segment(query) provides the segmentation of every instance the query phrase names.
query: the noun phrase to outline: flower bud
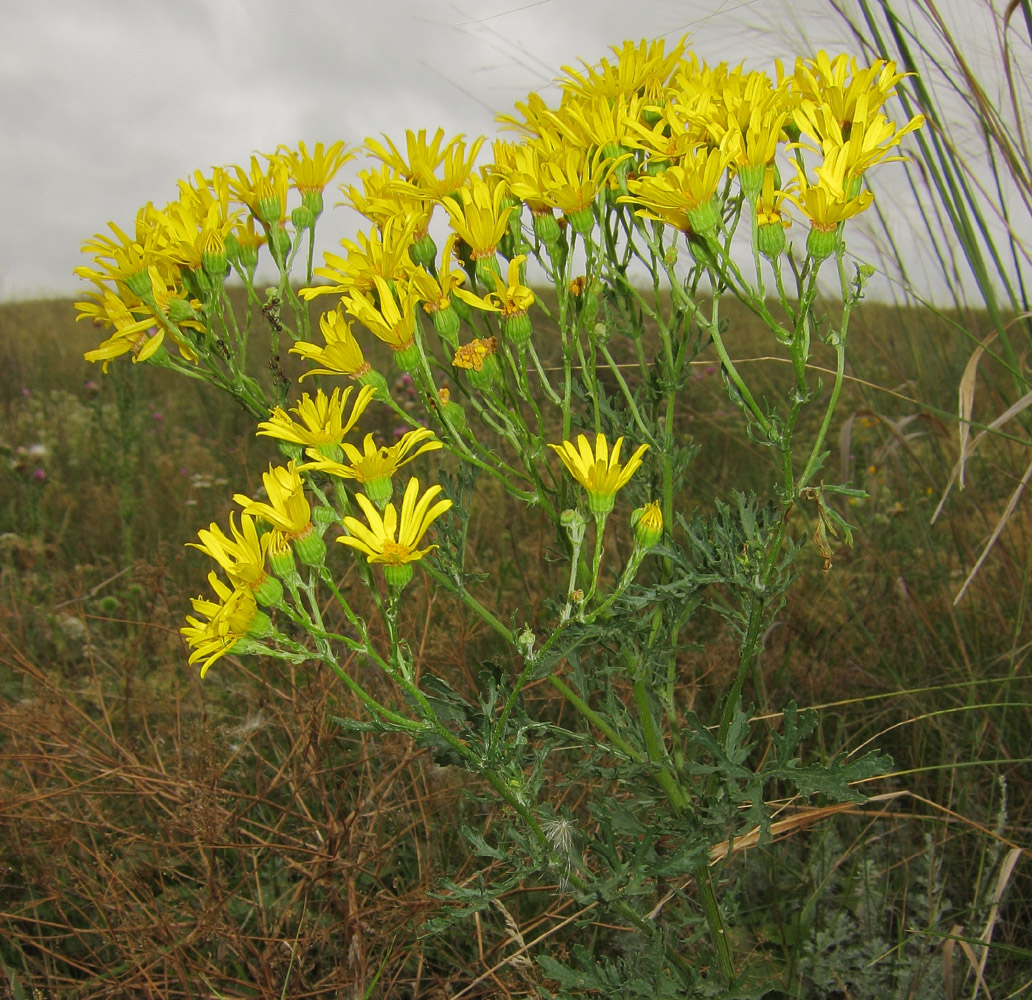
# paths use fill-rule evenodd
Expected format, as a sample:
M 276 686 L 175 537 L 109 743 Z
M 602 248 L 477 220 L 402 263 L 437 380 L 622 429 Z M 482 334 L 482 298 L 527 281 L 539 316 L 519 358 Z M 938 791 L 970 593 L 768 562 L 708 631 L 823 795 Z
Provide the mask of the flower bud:
M 822 261 L 836 252 L 840 238 L 837 226 L 831 229 L 821 229 L 816 226 L 812 226 L 808 235 L 806 245 L 809 256 L 816 262 Z
M 307 209 L 311 215 L 313 226 L 318 217 L 322 214 L 324 207 L 323 193 L 318 190 L 306 190 L 302 195 L 302 206 Z
M 296 537 L 294 541 L 294 548 L 299 559 L 305 566 L 317 568 L 324 563 L 327 549 L 324 540 L 314 529 L 312 524 L 308 533 L 304 535 Z
M 448 422 L 454 430 L 460 434 L 464 433 L 467 427 L 465 411 L 461 405 L 451 400 L 450 391 L 446 386 L 439 390 L 438 397 L 438 404 L 442 419 Z
M 461 324 L 460 317 L 451 303 L 432 312 L 431 319 L 435 329 L 443 342 L 453 351 L 458 348 L 458 336 Z
M 525 348 L 531 338 L 532 328 L 531 320 L 526 310 L 506 317 L 502 319 L 502 330 L 504 337 L 518 349 Z
M 246 634 L 246 638 L 255 639 L 260 639 L 270 636 L 274 631 L 272 622 L 268 615 L 261 611 L 256 609 L 250 626 Z
M 389 589 L 393 595 L 397 596 L 411 580 L 413 575 L 413 568 L 411 563 L 392 564 L 386 563 L 384 567 L 384 574 Z
M 319 504 L 314 508 L 312 513 L 315 529 L 321 537 L 328 526 L 338 520 L 338 515 L 334 508 L 327 505 Z
M 167 314 L 170 321 L 177 325 L 192 320 L 198 322 L 201 318 L 187 300 L 179 298 L 173 298 L 169 300 Z
M 268 245 L 274 260 L 279 268 L 284 268 L 291 249 L 291 242 L 289 234 L 283 226 L 276 224 L 271 227 L 268 232 Z
M 488 389 L 497 382 L 501 380 L 502 372 L 496 355 L 492 354 L 483 359 L 480 368 L 470 368 L 466 373 L 471 386 L 482 391 Z
M 355 376 L 354 380 L 360 385 L 372 385 L 377 389 L 376 397 L 383 402 L 387 402 L 390 398 L 389 389 L 385 378 L 381 373 L 368 366 L 366 370 Z
M 217 230 L 213 229 L 205 234 L 201 251 L 202 267 L 205 275 L 220 283 L 225 277 L 228 264 L 225 241 Z
M 663 532 L 663 516 L 658 502 L 654 501 L 635 509 L 631 515 L 631 525 L 636 546 L 644 550 L 652 549 L 661 539 Z
M 145 302 L 147 302 L 153 299 L 153 288 L 151 276 L 147 268 L 141 268 L 140 270 L 126 278 L 126 285 L 132 293 Z
M 784 227 L 780 222 L 759 226 L 757 230 L 757 249 L 765 257 L 773 261 L 783 253 L 788 245 Z
M 586 530 L 587 522 L 583 515 L 578 511 L 574 509 L 566 509 L 561 513 L 560 522 L 566 531 L 571 541 L 575 546 L 580 544 L 583 540 Z
M 283 596 L 283 588 L 281 582 L 274 576 L 265 574 L 257 585 L 253 588 L 255 600 L 260 604 L 267 606 L 276 606 L 281 603 Z
M 421 354 L 414 338 L 410 343 L 399 349 L 394 350 L 394 359 L 396 363 L 403 371 L 412 373 L 419 370 L 421 366 Z
M 550 248 L 556 244 L 560 237 L 560 230 L 558 222 L 551 210 L 533 214 L 533 226 L 536 237 L 546 246 Z
M 268 554 L 270 568 L 274 574 L 282 580 L 292 581 L 296 583 L 300 582 L 293 553 L 287 542 L 271 544 Z
M 296 208 L 291 213 L 291 220 L 296 230 L 301 232 L 314 226 L 315 222 L 315 216 L 308 207 L 302 204 Z
M 383 511 L 393 495 L 393 481 L 390 475 L 370 479 L 364 483 L 365 494 L 378 509 Z
M 594 227 L 595 223 L 595 216 L 592 208 L 589 206 L 580 210 L 568 214 L 567 218 L 574 231 L 584 236 L 589 236 Z
M 437 246 L 428 232 L 413 243 L 409 250 L 409 256 L 415 265 L 423 267 L 430 272 L 437 258 Z
M 695 233 L 704 237 L 712 235 L 718 231 L 721 221 L 720 209 L 718 199 L 714 197 L 687 211 L 687 218 Z
M 767 168 L 766 164 L 742 166 L 738 172 L 739 181 L 746 203 L 752 205 L 760 197 Z
M 484 287 L 490 288 L 494 286 L 493 276 L 501 277 L 501 269 L 496 255 L 492 254 L 489 256 L 475 258 L 475 273 L 477 281 L 481 283 Z

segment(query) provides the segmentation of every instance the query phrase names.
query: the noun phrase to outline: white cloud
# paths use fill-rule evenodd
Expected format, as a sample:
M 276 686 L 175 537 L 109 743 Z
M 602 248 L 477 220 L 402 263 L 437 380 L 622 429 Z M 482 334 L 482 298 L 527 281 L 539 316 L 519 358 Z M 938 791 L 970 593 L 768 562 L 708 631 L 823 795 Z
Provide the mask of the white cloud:
M 128 226 L 146 201 L 161 204 L 175 196 L 177 179 L 214 164 L 247 163 L 250 153 L 299 140 L 359 143 L 382 132 L 401 137 L 406 128 L 494 134 L 493 111 L 506 110 L 532 90 L 548 91 L 562 65 L 596 61 L 623 39 L 664 36 L 672 43 L 687 31 L 702 59 L 769 68 L 774 55 L 791 62 L 805 34 L 810 45 L 839 49 L 848 42 L 845 29 L 823 0 L 727 0 L 717 3 L 682 0 L 460 0 L 293 0 L 178 0 L 177 4 L 116 0 L 71 4 L 63 0 L 36 0 L 31 4 L 6 4 L 0 16 L 0 173 L 5 181 L 5 197 L 0 203 L 0 299 L 77 291 L 78 244 L 113 220 Z M 327 245 L 354 232 L 337 231 Z

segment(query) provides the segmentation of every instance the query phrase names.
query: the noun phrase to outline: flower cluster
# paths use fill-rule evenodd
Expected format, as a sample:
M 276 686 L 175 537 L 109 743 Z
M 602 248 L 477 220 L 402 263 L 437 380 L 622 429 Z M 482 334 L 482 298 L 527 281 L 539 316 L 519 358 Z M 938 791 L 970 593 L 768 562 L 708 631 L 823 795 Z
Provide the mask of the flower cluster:
M 671 279 L 673 292 L 688 288 L 674 268 L 680 246 L 687 246 L 697 276 L 740 293 L 746 282 L 731 258 L 739 220 L 748 219 L 760 302 L 766 257 L 782 288 L 780 262 L 790 252 L 793 272 L 812 282 L 823 259 L 844 252 L 843 226 L 873 203 L 866 171 L 898 156 L 901 139 L 923 123 L 919 115 L 899 126 L 886 115 L 886 102 L 903 76 L 892 63 L 824 54 L 767 72 L 701 62 L 682 41 L 669 48 L 662 42 L 625 43 L 595 65 L 565 67 L 555 108 L 535 93 L 499 119 L 512 141 L 407 131 L 403 144 L 383 135 L 352 150 L 340 142 L 288 148 L 181 182 L 177 201 L 141 209 L 130 234 L 115 225 L 83 245 L 94 261 L 77 272 L 96 287 L 77 308 L 111 333 L 87 358 L 107 365 L 120 355 L 183 367 L 236 394 L 291 460 L 264 475 L 265 499 L 235 496 L 242 509 L 225 534 L 213 524 L 197 546 L 214 558 L 230 582 L 214 585 L 219 601 L 198 600 L 186 635 L 204 669 L 242 638 L 268 627 L 257 608 L 283 599 L 276 580 L 298 586 L 296 563 L 321 568 L 328 524 L 340 524 L 343 544 L 384 567 L 391 590 L 397 592 L 432 545 L 419 548 L 427 528 L 452 504 L 432 485 L 424 494 L 413 476 L 396 508 L 394 478 L 401 466 L 442 448 L 503 480 L 511 494 L 559 513 L 560 480 L 541 469 L 548 427 L 532 379 L 540 379 L 541 398 L 559 407 L 567 437 L 580 388 L 594 398 L 593 437 L 549 445 L 585 492 L 587 509 L 598 525 L 592 587 L 597 582 L 605 523 L 619 492 L 643 463 L 647 443 L 621 462 L 622 436 L 610 447 L 597 384 L 573 382 L 604 354 L 641 430 L 654 444 L 675 447 L 669 427 L 649 430 L 607 347 L 612 317 L 636 295 L 627 272 L 635 258 Z M 248 331 L 233 319 L 223 282 L 234 270 L 248 288 L 249 317 L 261 303 L 253 287 L 260 251 L 271 257 L 280 277 L 260 311 L 272 334 L 269 366 L 278 379 L 274 406 L 244 365 Z M 313 268 L 314 227 L 323 210 L 323 191 L 346 162 L 362 154 L 367 166 L 338 188 L 368 224 Z M 562 367 L 549 369 L 539 356 L 534 313 L 544 308 L 527 278 L 534 260 L 557 290 Z M 416 423 L 366 357 L 375 346 L 383 343 L 444 437 Z M 281 334 L 312 376 L 345 377 L 358 385 L 306 393 L 286 410 L 287 380 L 279 366 Z M 667 469 L 663 503 L 638 508 L 631 520 L 638 551 L 657 545 L 672 512 L 673 486 Z M 370 435 L 347 441 L 373 400 L 392 407 L 409 427 L 389 446 Z M 721 370 L 756 426 L 775 444 L 778 432 L 723 352 Z M 790 205 L 808 221 L 804 258 L 790 249 Z M 498 453 L 478 435 L 456 394 L 505 445 Z M 304 288 L 291 283 L 291 268 L 307 235 L 309 253 Z M 771 323 L 780 342 L 802 352 L 809 341 Z M 311 337 L 307 303 L 332 298 Z M 794 371 L 805 380 L 806 358 L 793 355 Z M 681 350 L 669 350 L 668 365 L 680 364 Z M 715 318 L 709 336 L 720 347 Z M 438 387 L 443 372 L 455 386 Z
M 179 197 L 160 209 L 149 203 L 138 212 L 131 234 L 111 222 L 111 235 L 98 234 L 83 244 L 83 251 L 93 255 L 93 263 L 76 268 L 76 274 L 97 286 L 77 306 L 80 319 L 89 319 L 113 332 L 97 349 L 86 352 L 86 360 L 108 363 L 120 355 L 131 354 L 134 361 L 144 361 L 167 348 L 166 338 L 174 344 L 182 357 L 193 363 L 211 346 L 204 335 L 210 328 L 214 304 L 230 269 L 246 280 L 253 278 L 264 245 L 283 270 L 293 245 L 286 223 L 289 217 L 296 234 L 312 229 L 322 210 L 322 190 L 353 155 L 340 140 L 327 148 L 318 142 L 311 153 L 302 141 L 295 150 L 284 147 L 264 157 L 252 157 L 249 170 L 215 167 L 208 176 L 198 171 L 193 178 L 179 182 Z M 288 215 L 291 190 L 299 195 L 301 204 Z
M 202 677 L 217 658 L 273 633 L 272 622 L 257 606 L 279 607 L 284 597 L 283 582 L 295 592 L 300 580 L 295 559 L 308 567 L 321 568 L 327 555 L 322 536 L 329 524 L 337 521 L 346 533 L 336 539 L 366 556 L 368 562 L 383 564 L 388 585 L 396 593 L 412 578 L 412 565 L 437 546 L 418 547 L 431 524 L 453 505 L 450 499 L 437 499 L 442 487 L 434 484 L 421 497 L 418 478 L 409 479 L 399 513 L 391 502 L 393 478 L 400 467 L 421 454 L 441 448 L 441 442 L 425 427 L 406 432 L 393 446 L 376 447 L 372 434 L 366 434 L 363 453 L 346 439 L 376 394 L 375 386 L 363 386 L 349 408 L 352 386 L 327 396 L 320 388 L 313 399 L 307 392 L 289 412 L 277 407 L 268 420 L 259 423 L 257 434 L 281 440 L 288 449 L 304 450 L 310 461 L 301 465 L 293 458 L 284 466 L 271 466 L 263 476 L 264 501 L 239 493 L 233 498 L 241 508 L 239 528 L 232 514 L 228 536 L 215 522 L 199 533 L 199 543 L 189 543 L 211 557 L 228 577 L 228 585 L 213 570 L 208 577 L 217 599 L 195 598 L 191 602 L 198 617 L 189 617 L 182 633 L 191 647 L 190 663 L 201 662 Z M 304 474 L 317 471 L 353 481 L 366 489 L 354 497 L 367 522 L 323 506 L 313 510 Z

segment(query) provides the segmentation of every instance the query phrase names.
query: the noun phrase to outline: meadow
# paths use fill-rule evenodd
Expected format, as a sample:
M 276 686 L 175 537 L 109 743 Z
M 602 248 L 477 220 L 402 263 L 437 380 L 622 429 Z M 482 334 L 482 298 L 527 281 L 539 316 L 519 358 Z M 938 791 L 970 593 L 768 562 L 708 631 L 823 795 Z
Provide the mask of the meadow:
M 333 719 L 358 712 L 324 667 L 228 655 L 202 684 L 177 631 L 203 575 L 203 557 L 183 544 L 226 511 L 243 469 L 251 488 L 276 452 L 247 416 L 211 391 L 145 365 L 113 367 L 107 377 L 81 360 L 96 336 L 74 320 L 70 301 L 11 303 L 0 308 L 3 487 L 0 515 L 0 958 L 11 997 L 517 996 L 535 993 L 534 953 L 564 954 L 607 933 L 551 885 L 518 885 L 487 911 L 456 921 L 442 876 L 461 884 L 499 862 L 472 853 L 461 826 L 489 833 L 498 818 L 469 793 L 477 778 L 440 764 L 400 736 L 344 732 Z M 1020 506 L 959 604 L 953 599 L 1007 502 L 1022 442 L 995 437 L 970 460 L 965 491 L 952 493 L 937 523 L 929 523 L 957 456 L 956 387 L 988 320 L 979 312 L 945 315 L 868 303 L 853 318 L 848 387 L 832 437 L 836 471 L 870 495 L 847 510 L 856 530 L 853 548 L 836 545 L 828 573 L 813 550 L 765 646 L 754 706 L 795 702 L 819 710 L 818 750 L 880 748 L 896 762 L 893 771 L 869 783 L 863 805 L 786 807 L 772 843 L 734 851 L 719 877 L 735 891 L 736 954 L 785 983 L 785 996 L 1017 996 L 1027 987 L 1032 953 L 1029 870 L 1030 722 L 1028 595 L 1031 520 Z M 533 608 L 549 588 L 547 544 L 535 518 L 501 495 L 470 524 L 483 593 L 501 608 Z M 702 499 L 750 487 L 769 456 L 742 439 L 712 363 L 703 356 L 683 397 L 682 425 L 698 449 L 691 488 Z M 407 607 L 417 664 L 430 663 L 458 688 L 474 683 L 491 641 L 462 605 L 417 581 Z M 678 662 L 678 702 L 703 711 L 734 674 L 734 646 L 722 621 L 705 618 Z M 738 357 L 764 358 L 764 330 L 733 313 Z M 986 367 L 975 419 L 1001 411 L 994 369 Z M 776 393 L 783 364 L 755 360 Z M 538 683 L 527 697 L 557 700 Z

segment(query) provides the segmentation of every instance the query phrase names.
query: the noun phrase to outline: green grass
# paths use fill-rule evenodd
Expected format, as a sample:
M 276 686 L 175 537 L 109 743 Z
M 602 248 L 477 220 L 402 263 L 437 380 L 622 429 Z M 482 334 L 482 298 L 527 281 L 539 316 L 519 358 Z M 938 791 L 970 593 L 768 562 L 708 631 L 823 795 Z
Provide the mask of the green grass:
M 459 826 L 489 831 L 495 819 L 463 794 L 471 781 L 397 739 L 341 734 L 332 717 L 361 714 L 325 670 L 226 657 L 201 684 L 176 632 L 208 566 L 185 542 L 230 509 L 233 492 L 250 492 L 276 451 L 215 394 L 144 366 L 114 365 L 106 377 L 80 359 L 94 339 L 65 301 L 0 306 L 3 489 L 0 493 L 0 956 L 12 995 L 67 997 L 427 996 L 468 985 L 515 951 L 512 927 L 539 952 L 560 954 L 593 938 L 590 916 L 563 926 L 576 909 L 569 897 L 544 888 L 517 887 L 499 910 L 430 937 L 420 927 L 448 910 L 439 879 L 472 880 L 488 860 L 472 856 Z M 785 803 L 781 840 L 737 855 L 728 870 L 737 899 L 736 947 L 759 973 L 774 970 L 802 996 L 945 995 L 947 967 L 954 996 L 973 996 L 980 936 L 992 929 L 984 976 L 994 997 L 1018 994 L 1032 957 L 1029 855 L 1008 855 L 1028 843 L 1032 731 L 1027 600 L 1032 519 L 1020 508 L 962 603 L 952 599 L 1013 487 L 1013 442 L 995 439 L 972 463 L 967 491 L 953 494 L 939 523 L 928 525 L 957 453 L 953 400 L 968 352 L 956 329 L 982 329 L 978 313 L 942 317 L 868 303 L 856 315 L 850 350 L 852 380 L 832 437 L 831 465 L 871 495 L 845 512 L 858 529 L 853 549 L 837 546 L 828 574 L 814 553 L 765 646 L 759 703 L 821 706 L 820 741 L 828 753 L 872 743 L 895 757 L 898 772 L 868 789 L 879 797 L 863 808 L 815 814 L 802 803 Z M 502 496 L 485 493 L 471 523 L 485 601 L 509 613 L 527 614 L 557 587 L 538 522 Z M 684 394 L 679 423 L 700 449 L 686 514 L 705 497 L 752 485 L 767 457 L 742 441 L 718 379 L 704 362 Z M 462 608 L 415 583 L 406 608 L 415 656 L 469 691 L 492 645 Z M 681 659 L 680 703 L 708 705 L 736 671 L 734 645 L 715 620 L 703 622 Z M 510 962 L 465 995 L 534 995 L 534 973 Z M 773 351 L 745 316 L 731 314 L 729 339 L 738 358 L 764 358 Z M 778 362 L 755 360 L 773 394 L 784 374 Z M 997 403 L 988 389 L 979 400 L 987 415 Z M 812 531 L 805 508 L 794 527 Z

